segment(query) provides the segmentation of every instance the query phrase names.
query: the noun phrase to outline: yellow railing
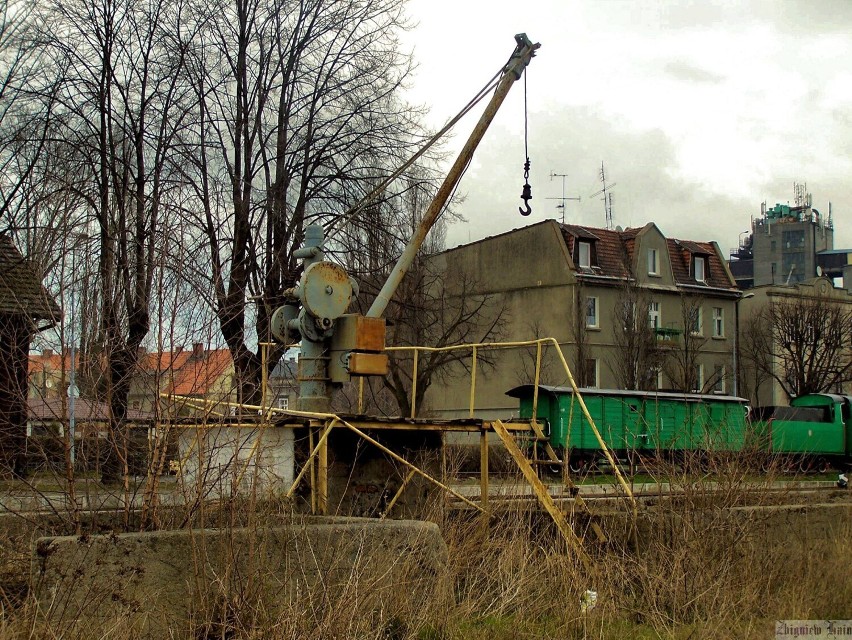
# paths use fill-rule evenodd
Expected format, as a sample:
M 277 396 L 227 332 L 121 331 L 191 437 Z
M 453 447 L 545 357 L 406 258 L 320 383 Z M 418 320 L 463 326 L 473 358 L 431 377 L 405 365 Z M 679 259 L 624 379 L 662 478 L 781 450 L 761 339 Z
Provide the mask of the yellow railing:
M 573 394 L 599 445 L 602 452 L 611 466 L 622 488 L 635 505 L 635 499 L 628 483 L 621 472 L 612 453 L 602 437 L 592 417 L 580 392 L 573 375 L 557 340 L 553 338 L 541 338 L 529 341 L 473 343 L 440 347 L 409 346 L 395 347 L 386 347 L 386 351 L 400 352 L 413 351 L 411 405 L 410 418 L 416 418 L 416 399 L 419 356 L 420 352 L 447 352 L 461 350 L 471 350 L 471 380 L 469 388 L 469 416 L 474 417 L 477 363 L 480 351 L 489 350 L 515 349 L 536 347 L 536 364 L 534 376 L 533 405 L 531 419 L 537 420 L 538 393 L 540 380 L 542 352 L 544 346 L 552 347 L 563 367 Z M 364 403 L 359 396 L 359 407 Z

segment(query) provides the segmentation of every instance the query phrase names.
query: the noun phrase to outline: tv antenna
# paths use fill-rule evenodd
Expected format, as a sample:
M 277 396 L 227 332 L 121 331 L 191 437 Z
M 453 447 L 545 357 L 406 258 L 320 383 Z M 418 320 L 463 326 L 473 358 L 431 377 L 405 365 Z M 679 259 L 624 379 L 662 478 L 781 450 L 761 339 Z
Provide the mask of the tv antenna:
M 567 197 L 565 194 L 565 180 L 568 174 L 557 174 L 551 171 L 550 176 L 551 180 L 556 177 L 562 178 L 562 196 L 559 198 L 545 198 L 551 200 L 560 200 L 560 203 L 556 205 L 556 209 L 561 209 L 562 215 L 562 224 L 565 224 L 565 217 L 566 201 L 571 200 L 579 202 L 581 201 L 581 196 L 573 197 Z
M 602 200 L 604 203 L 605 211 L 606 229 L 611 230 L 613 227 L 612 211 L 613 195 L 609 190 L 616 186 L 616 183 L 607 184 L 604 164 L 602 161 L 599 176 L 603 186 L 601 189 L 591 195 L 590 197 L 595 197 L 602 194 L 603 196 Z

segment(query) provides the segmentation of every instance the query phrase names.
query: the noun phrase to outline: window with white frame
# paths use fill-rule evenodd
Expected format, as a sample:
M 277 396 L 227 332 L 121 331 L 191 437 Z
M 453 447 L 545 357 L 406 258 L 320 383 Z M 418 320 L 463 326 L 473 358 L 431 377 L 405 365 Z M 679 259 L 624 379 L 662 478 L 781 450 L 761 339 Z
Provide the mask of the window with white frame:
M 599 328 L 598 307 L 598 298 L 593 296 L 588 296 L 586 299 L 586 326 L 589 328 Z
M 289 408 L 289 397 L 285 396 L 279 396 L 277 402 L 279 409 L 286 410 Z
M 700 306 L 694 306 L 688 310 L 688 316 L 690 332 L 694 335 L 702 335 L 702 311 Z
M 694 381 L 693 392 L 699 393 L 703 390 L 704 380 L 703 364 L 696 364 L 694 370 Z
M 706 258 L 703 256 L 694 256 L 694 276 L 695 280 L 702 283 L 706 281 Z
M 660 303 L 656 301 L 649 302 L 649 326 L 653 329 L 660 329 L 661 319 Z
M 648 275 L 659 275 L 659 254 L 657 249 L 648 249 Z
M 599 371 L 598 360 L 594 358 L 587 358 L 585 361 L 585 386 L 593 388 L 598 388 L 600 383 L 599 378 Z
M 724 320 L 723 309 L 719 307 L 713 307 L 713 337 L 724 337 Z
M 578 266 L 587 268 L 591 266 L 591 242 L 579 241 L 578 246 Z
M 714 370 L 713 391 L 714 393 L 723 394 L 725 393 L 725 367 L 722 365 L 716 365 Z

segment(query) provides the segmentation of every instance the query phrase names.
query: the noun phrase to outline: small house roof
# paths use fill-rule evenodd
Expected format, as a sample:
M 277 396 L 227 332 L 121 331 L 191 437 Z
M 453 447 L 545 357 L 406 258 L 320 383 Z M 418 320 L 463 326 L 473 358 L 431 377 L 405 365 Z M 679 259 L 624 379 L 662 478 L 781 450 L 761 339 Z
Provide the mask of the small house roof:
M 68 399 L 58 398 L 48 399 L 29 399 L 28 416 L 30 420 L 49 421 L 55 420 L 66 421 L 69 417 Z M 106 403 L 83 398 L 76 398 L 74 410 L 75 420 L 82 422 L 89 421 L 108 421 L 110 416 L 109 407 Z M 150 412 L 127 408 L 127 420 L 134 421 L 147 421 L 154 417 Z
M 39 320 L 59 321 L 62 313 L 58 305 L 42 284 L 40 278 L 30 261 L 25 259 L 7 234 L 0 234 L 0 314 L 22 315 Z

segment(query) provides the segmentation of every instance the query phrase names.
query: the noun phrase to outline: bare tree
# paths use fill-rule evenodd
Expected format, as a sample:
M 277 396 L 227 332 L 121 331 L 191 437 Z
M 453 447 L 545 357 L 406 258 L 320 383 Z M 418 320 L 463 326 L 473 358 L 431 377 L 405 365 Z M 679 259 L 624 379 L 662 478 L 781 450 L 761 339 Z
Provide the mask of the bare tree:
M 0 0 L 0 232 L 29 230 L 33 228 L 27 224 L 28 206 L 26 185 L 31 185 L 32 171 L 43 157 L 47 146 L 53 137 L 52 122 L 56 98 L 57 76 L 45 72 L 46 66 L 40 56 L 40 43 L 36 26 L 38 16 L 32 3 L 16 0 Z M 30 242 L 24 242 L 25 247 L 29 249 Z M 38 251 L 28 254 L 39 255 Z
M 633 277 L 625 280 L 620 289 L 613 307 L 613 344 L 615 348 L 607 363 L 616 380 L 618 387 L 623 389 L 652 390 L 656 388 L 658 372 L 662 365 L 663 357 L 655 331 L 649 324 L 650 297 L 647 291 L 641 288 Z
M 197 108 L 193 136 L 184 168 L 200 202 L 196 221 L 208 253 L 211 271 L 212 301 L 223 337 L 232 353 L 244 400 L 257 393 L 261 368 L 260 350 L 249 347 L 254 336 L 260 343 L 269 341 L 269 320 L 273 311 L 284 302 L 284 291 L 296 283 L 301 265 L 292 255 L 302 242 L 306 221 L 330 222 L 355 203 L 404 156 L 415 139 L 417 112 L 401 102 L 398 94 L 410 70 L 410 59 L 400 52 L 397 33 L 406 26 L 402 0 L 370 0 L 365 2 L 310 0 L 218 0 L 203 14 L 204 31 L 193 47 L 191 77 Z M 246 306 L 249 299 L 258 300 L 257 309 Z M 281 352 L 272 353 L 270 369 Z
M 573 307 L 573 313 L 569 313 L 569 331 L 574 343 L 573 374 L 577 385 L 581 387 L 593 386 L 595 382 L 591 377 L 587 367 L 587 362 L 590 356 L 590 350 L 587 331 L 587 318 L 589 299 L 585 294 L 585 289 L 580 281 L 575 288 L 575 297 Z
M 680 301 L 680 326 L 676 328 L 679 332 L 679 338 L 673 338 L 668 341 L 663 360 L 662 366 L 674 389 L 684 392 L 703 391 L 706 383 L 699 379 L 699 356 L 704 345 L 707 341 L 703 331 L 701 314 L 702 298 L 694 296 L 682 295 Z
M 741 327 L 738 339 L 739 343 L 738 356 L 740 361 L 738 365 L 738 378 L 739 391 L 742 396 L 754 400 L 760 398 L 763 385 L 772 380 L 772 375 L 766 372 L 772 369 L 768 366 L 759 366 L 758 362 L 768 364 L 768 355 L 772 352 L 766 341 L 767 331 L 760 317 L 752 316 L 741 322 Z
M 385 315 L 389 323 L 388 344 L 392 346 L 425 346 L 439 348 L 455 345 L 497 341 L 501 338 L 505 322 L 504 310 L 495 296 L 475 293 L 479 289 L 473 280 L 463 275 L 454 276 L 452 284 L 447 284 L 447 278 L 427 259 L 419 259 L 407 273 Z M 470 371 L 470 351 L 463 350 L 426 351 L 419 354 L 417 367 L 415 405 L 422 408 L 426 392 L 434 382 L 448 379 Z M 383 380 L 384 386 L 393 396 L 400 415 L 410 416 L 412 396 L 413 353 L 408 351 L 390 353 L 389 373 Z M 493 364 L 492 353 L 479 353 L 477 361 L 479 373 Z
M 50 3 L 43 18 L 52 30 L 43 34 L 43 53 L 60 79 L 58 98 L 59 135 L 74 152 L 74 163 L 81 168 L 79 177 L 61 185 L 79 197 L 93 224 L 92 235 L 96 237 L 98 326 L 92 343 L 100 348 L 96 358 L 104 373 L 98 390 L 111 409 L 110 442 L 113 454 L 103 472 L 106 480 L 115 480 L 125 467 L 127 396 L 140 345 L 149 332 L 152 285 L 162 241 L 162 220 L 180 200 L 174 150 L 188 115 L 187 87 L 181 82 L 191 26 L 184 22 L 185 5 L 178 1 L 160 0 L 142 4 L 118 2 L 91 3 L 79 0 Z
M 776 381 L 790 399 L 803 394 L 836 391 L 852 377 L 852 305 L 832 300 L 828 296 L 817 294 L 812 296 L 801 295 L 772 301 L 747 321 L 742 337 L 742 358 L 749 367 Z
M 548 343 L 543 343 L 542 348 L 539 368 L 539 385 L 554 385 L 567 383 L 563 367 L 559 364 Z M 532 384 L 535 378 L 538 356 L 538 349 L 535 345 L 521 350 L 520 355 L 519 367 L 516 373 L 518 384 Z M 526 324 L 527 339 L 538 340 L 544 338 L 553 337 L 546 333 L 543 323 L 537 318 Z

